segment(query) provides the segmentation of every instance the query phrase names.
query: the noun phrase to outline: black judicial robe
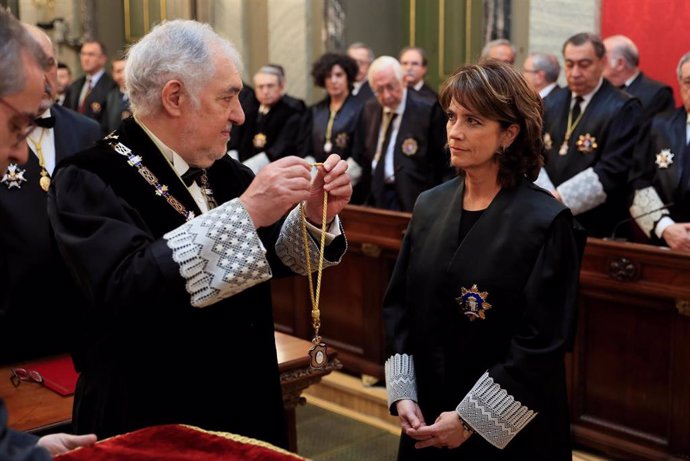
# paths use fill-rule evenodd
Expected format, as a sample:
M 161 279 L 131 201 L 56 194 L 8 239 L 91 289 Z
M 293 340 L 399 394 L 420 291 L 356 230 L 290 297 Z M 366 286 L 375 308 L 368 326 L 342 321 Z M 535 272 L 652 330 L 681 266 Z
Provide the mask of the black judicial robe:
M 627 185 L 629 172 L 632 166 L 633 151 L 638 133 L 641 126 L 641 107 L 640 102 L 614 87 L 606 80 L 603 80 L 601 87 L 592 98 L 570 138 L 566 155 L 559 155 L 559 149 L 564 142 L 572 92 L 568 89 L 564 89 L 545 102 L 544 131 L 550 140 L 545 142 L 546 152 L 546 163 L 545 168 L 551 180 L 556 187 L 583 171 L 591 167 L 598 177 L 607 196 L 604 203 L 575 217 L 585 228 L 592 237 L 608 237 L 616 224 L 628 217 L 627 197 L 628 193 Z M 588 134 L 595 140 L 597 147 L 590 152 L 581 152 L 576 145 L 579 137 Z
M 670 86 L 649 78 L 644 73 L 640 72 L 639 74 L 624 91 L 640 99 L 643 110 L 643 117 L 646 122 L 656 115 L 664 112 L 673 111 L 675 104 L 673 96 L 673 91 Z
M 282 97 L 264 116 L 257 111 L 253 111 L 253 117 L 245 119 L 245 123 L 237 128 L 233 135 L 237 140 L 231 139 L 231 144 L 238 152 L 240 161 L 242 162 L 262 152 L 266 153 L 271 162 L 288 155 L 296 155 L 296 140 L 298 135 L 301 113 L 296 107 L 287 103 Z M 264 144 L 255 144 L 254 140 L 257 134 L 263 135 Z
M 546 192 L 525 180 L 515 187 L 502 189 L 462 241 L 458 243 L 464 185 L 462 178 L 456 178 L 421 194 L 415 208 L 385 297 L 383 311 L 387 346 L 391 354 L 408 354 L 414 357 L 418 401 L 427 424 L 432 424 L 441 412 L 453 411 L 485 371 L 513 397 L 539 414 L 501 451 L 476 434 L 454 451 L 432 448 L 417 450 L 408 436 L 402 436 L 398 460 L 519 460 L 568 461 L 572 458 L 564 365 L 564 354 L 574 335 L 579 267 L 585 239 L 584 232 L 575 231 L 570 211 Z M 469 290 L 476 284 L 479 291 L 489 293 L 485 300 L 493 306 L 486 312 L 486 319 L 468 320 L 457 303 L 462 288 Z
M 27 163 L 18 167 L 25 170 L 24 176 L 27 180 L 18 188 L 9 188 L 0 183 L 0 276 L 0 363 L 6 364 L 69 351 L 73 321 L 73 309 L 77 302 L 76 296 L 77 290 L 66 269 L 53 239 L 46 210 L 48 194 L 39 186 L 40 172 L 39 160 L 32 152 Z M 95 121 L 61 106 L 56 105 L 51 108 L 51 113 L 55 118 L 54 135 L 56 163 L 94 144 L 101 136 L 101 129 Z
M 672 219 L 676 222 L 690 222 L 690 157 L 690 148 L 686 143 L 687 112 L 684 107 L 680 107 L 676 111 L 657 115 L 652 121 L 651 128 L 636 150 L 636 163 L 633 175 L 635 188 L 640 189 L 651 185 L 655 188 L 662 202 L 666 204 L 672 202 L 673 206 L 668 209 Z M 657 156 L 665 150 L 674 155 L 666 168 L 657 163 Z
M 452 172 L 449 166 L 449 152 L 444 146 L 446 142 L 445 121 L 439 104 L 426 98 L 421 97 L 413 90 L 408 89 L 405 108 L 394 143 L 393 156 L 396 192 L 402 211 L 412 211 L 415 202 L 420 193 L 451 177 Z M 379 206 L 383 203 L 384 185 L 376 183 L 372 169 L 372 162 L 376 151 L 383 114 L 382 107 L 375 98 L 367 102 L 361 116 L 358 141 L 355 158 L 362 168 L 362 177 L 355 190 L 353 202 Z M 414 153 L 404 153 L 404 146 L 414 142 Z
M 74 355 L 75 364 L 81 372 L 75 397 L 74 420 L 76 433 L 94 432 L 102 438 L 156 424 L 185 423 L 208 429 L 236 433 L 287 447 L 287 438 L 276 353 L 269 284 L 261 283 L 205 308 L 192 307 L 180 269 L 162 235 L 186 222 L 127 162 L 126 158 L 102 143 L 65 161 L 57 172 L 49 197 L 49 215 L 62 253 L 88 299 L 81 326 L 80 347 Z M 119 140 L 143 158 L 143 162 L 187 209 L 200 213 L 191 195 L 162 154 L 135 121 L 128 118 L 117 132 Z M 250 170 L 225 155 L 208 169 L 209 179 L 219 204 L 240 196 L 254 178 Z M 281 222 L 259 230 L 274 277 L 288 272 L 273 250 Z
M 332 153 L 338 154 L 343 160 L 352 156 L 353 148 L 358 134 L 357 129 L 362 108 L 361 104 L 350 94 L 338 111 L 334 119 L 331 136 L 332 149 L 329 154 L 324 151 L 325 138 L 330 112 L 330 100 L 328 96 L 321 101 L 308 108 L 302 118 L 298 143 L 298 155 L 304 158 L 308 156 L 314 157 L 317 162 L 323 162 Z

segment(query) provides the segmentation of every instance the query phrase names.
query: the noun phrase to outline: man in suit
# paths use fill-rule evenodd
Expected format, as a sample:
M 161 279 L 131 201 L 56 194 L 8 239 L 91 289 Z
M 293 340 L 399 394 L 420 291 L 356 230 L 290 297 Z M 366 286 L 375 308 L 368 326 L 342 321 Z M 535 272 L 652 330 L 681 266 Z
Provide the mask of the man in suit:
M 536 183 L 549 190 L 570 209 L 592 237 L 608 237 L 617 223 L 626 217 L 626 188 L 637 133 L 641 125 L 641 107 L 638 100 L 616 88 L 603 78 L 603 72 L 607 64 L 606 51 L 602 41 L 596 34 L 580 33 L 569 38 L 564 44 L 563 51 L 568 88 L 561 91 L 545 103 L 544 128 L 544 143 L 548 160 Z
M 647 121 L 657 114 L 667 111 L 672 111 L 675 106 L 673 91 L 670 86 L 654 80 L 646 76 L 639 68 L 639 53 L 637 47 L 631 39 L 622 35 L 615 35 L 603 39 L 609 61 L 604 71 L 604 77 L 615 86 L 640 99 L 643 109 L 644 120 Z
M 479 60 L 480 63 L 484 62 L 489 59 L 499 60 L 508 64 L 512 65 L 515 63 L 516 51 L 514 47 L 510 41 L 506 39 L 496 39 L 486 43 L 481 52 Z
M 70 68 L 64 63 L 58 61 L 57 77 L 57 81 L 58 85 L 57 90 L 57 96 L 56 103 L 60 105 L 64 105 L 68 97 L 69 93 L 69 87 L 72 82 L 72 76 Z
M 102 42 L 94 41 L 85 41 L 80 50 L 80 62 L 85 75 L 73 82 L 69 90 L 70 94 L 65 107 L 69 108 L 96 120 L 101 126 L 103 134 L 107 134 L 118 127 L 113 124 L 112 117 L 109 117 L 108 96 L 113 88 L 117 88 L 117 84 L 105 70 L 107 59 L 106 51 Z
M 33 127 L 32 118 L 26 115 L 35 113 L 44 95 L 44 68 L 49 67 L 48 59 L 37 44 L 27 33 L 16 19 L 4 8 L 0 8 L 0 55 L 3 65 L 0 73 L 0 176 L 5 177 L 13 173 L 6 171 L 8 162 L 25 162 L 28 152 L 24 136 L 30 133 Z M 7 427 L 8 416 L 3 402 L 0 398 L 0 458 L 4 461 L 48 461 L 50 457 L 80 446 L 94 443 L 96 438 L 92 435 L 77 437 L 66 434 L 53 434 L 39 438 L 33 435 L 13 430 Z M 25 331 L 23 341 L 32 340 L 31 331 Z M 0 279 L 6 279 L 4 271 L 0 270 Z M 35 284 L 34 290 L 39 289 Z
M 128 91 L 126 86 L 125 77 L 125 72 L 126 58 L 124 54 L 120 54 L 118 58 L 114 59 L 111 64 L 112 73 L 112 77 L 116 84 L 111 90 L 108 96 L 107 109 L 107 116 L 109 119 L 108 125 L 115 127 L 119 127 L 121 121 L 127 118 L 131 115 L 131 111 Z
M 417 47 L 405 47 L 400 53 L 400 62 L 404 75 L 404 82 L 408 88 L 414 91 L 421 96 L 434 101 L 438 101 L 438 95 L 430 86 L 425 83 L 424 78 L 428 70 L 428 61 L 424 49 Z
M 370 99 L 375 97 L 369 85 L 367 77 L 369 68 L 375 57 L 372 49 L 362 42 L 355 42 L 348 47 L 347 54 L 358 63 L 358 73 L 353 84 L 352 95 L 363 105 Z
M 690 51 L 681 57 L 677 67 L 678 82 L 683 106 L 672 112 L 665 112 L 654 117 L 649 131 L 640 143 L 636 153 L 636 169 L 638 173 L 634 183 L 635 193 L 630 212 L 640 228 L 654 243 L 666 245 L 674 249 L 690 251 Z
M 556 56 L 549 53 L 532 52 L 526 58 L 523 65 L 523 75 L 545 101 L 549 98 L 554 96 L 561 88 L 557 82 L 560 72 L 560 65 Z
M 0 282 L 0 310 L 2 317 L 0 324 L 0 363 L 10 363 L 67 352 L 75 317 L 70 316 L 71 309 L 78 301 L 77 290 L 53 242 L 47 215 L 47 193 L 55 166 L 61 160 L 95 143 L 101 136 L 99 125 L 92 120 L 54 103 L 57 85 L 57 66 L 51 41 L 41 29 L 31 25 L 24 25 L 26 29 L 41 47 L 51 64 L 45 73 L 49 89 L 44 95 L 36 122 L 39 126 L 27 138 L 30 150 L 28 162 L 9 165 L 16 173 L 14 180 L 4 177 L 0 185 L 0 220 L 3 224 L 0 228 L 0 272 L 6 275 Z M 31 332 L 31 341 L 26 340 L 27 332 Z
M 237 128 L 230 142 L 231 149 L 236 151 L 237 159 L 257 173 L 270 162 L 296 152 L 296 138 L 302 112 L 295 106 L 287 103 L 284 99 L 284 82 L 283 75 L 277 67 L 272 65 L 268 65 L 261 68 L 254 76 L 255 95 L 259 103 L 254 117 L 245 117 L 245 123 Z
M 311 178 L 312 165 L 297 156 L 282 158 L 264 167 L 258 175 L 225 154 L 231 126 L 245 122 L 240 100 L 242 61 L 234 46 L 206 24 L 188 20 L 171 20 L 158 25 L 128 50 L 126 79 L 134 112 L 118 129 L 95 146 L 64 161 L 58 167 L 48 201 L 48 212 L 59 249 L 88 299 L 83 313 L 83 326 L 73 358 L 80 374 L 75 395 L 74 425 L 77 432 L 92 430 L 100 436 L 110 436 L 157 424 L 182 423 L 256 438 L 287 447 L 287 433 L 276 354 L 269 279 L 279 275 L 307 274 L 304 244 L 308 245 L 314 262 L 322 256 L 316 244 L 322 237 L 329 242 L 323 254 L 325 267 L 338 263 L 347 246 L 337 215 L 349 200 L 352 190 L 344 161 L 330 155 Z M 317 366 L 324 348 L 316 343 L 313 356 Z M 325 216 L 327 235 L 308 223 L 320 224 Z M 309 235 L 303 244 L 302 209 Z M 324 189 L 329 193 L 327 210 L 322 211 Z M 212 373 L 213 379 L 200 379 L 200 373 Z
M 445 145 L 445 126 L 438 102 L 420 96 L 413 90 L 405 86 L 401 65 L 394 57 L 382 56 L 373 61 L 368 74 L 369 82 L 376 96 L 365 105 L 361 118 L 360 126 L 362 143 L 356 148 L 362 170 L 362 178 L 356 190 L 358 199 L 376 207 L 411 212 L 418 195 L 422 192 L 440 183 L 450 175 L 449 158 Z

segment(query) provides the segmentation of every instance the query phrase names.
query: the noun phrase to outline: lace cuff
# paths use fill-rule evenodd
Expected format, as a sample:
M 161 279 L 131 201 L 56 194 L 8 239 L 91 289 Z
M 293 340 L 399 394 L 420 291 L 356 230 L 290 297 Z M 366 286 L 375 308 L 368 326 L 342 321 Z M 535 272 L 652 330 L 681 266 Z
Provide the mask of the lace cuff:
M 563 203 L 571 209 L 573 215 L 578 215 L 590 210 L 602 204 L 606 201 L 607 195 L 598 176 L 591 167 L 574 176 L 557 187 L 557 190 L 562 199 Z
M 519 432 L 538 414 L 516 400 L 503 389 L 485 372 L 460 403 L 456 410 L 470 427 L 490 443 L 500 449 L 505 448 L 515 435 Z
M 557 190 L 550 178 L 546 170 L 542 167 L 537 178 L 534 182 L 536 185 L 550 192 Z
M 271 278 L 272 274 L 251 218 L 241 203 L 239 199 L 234 199 L 188 222 L 164 235 L 168 247 L 173 251 L 173 260 L 180 265 L 180 273 L 186 281 L 186 290 L 191 296 L 191 304 L 196 307 L 205 307 Z
M 301 213 L 298 205 L 290 212 L 283 225 L 278 239 L 275 246 L 276 253 L 282 262 L 295 273 L 305 276 L 307 275 L 307 267 L 306 263 L 303 239 L 303 232 L 301 220 Z M 312 272 L 317 271 L 319 262 L 319 245 L 308 235 L 309 248 L 310 250 L 310 261 Z M 342 254 L 337 261 L 329 261 L 325 258 L 323 268 L 331 267 L 338 264 L 342 258 Z
M 629 210 L 632 217 L 635 217 L 635 221 L 647 237 L 651 237 L 651 233 L 654 229 L 657 222 L 665 215 L 669 214 L 666 209 L 660 210 L 664 205 L 655 189 L 650 186 L 643 189 L 635 191 L 632 205 Z M 658 211 L 652 212 L 654 210 Z
M 385 364 L 385 374 L 386 386 L 388 397 L 388 406 L 390 410 L 396 401 L 407 399 L 417 402 L 417 395 L 416 382 L 413 356 L 405 354 L 396 354 L 388 358 Z

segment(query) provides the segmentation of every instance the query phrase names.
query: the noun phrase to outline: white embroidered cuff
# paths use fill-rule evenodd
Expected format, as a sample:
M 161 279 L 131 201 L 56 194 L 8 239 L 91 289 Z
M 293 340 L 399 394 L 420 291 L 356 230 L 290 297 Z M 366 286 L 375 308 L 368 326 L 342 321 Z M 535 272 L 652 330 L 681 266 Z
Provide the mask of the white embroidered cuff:
M 388 399 L 388 404 L 389 410 L 397 401 L 409 399 L 417 402 L 417 395 L 416 382 L 413 356 L 405 354 L 396 354 L 388 358 L 385 364 L 385 376 Z
M 490 377 L 487 370 L 459 404 L 456 410 L 467 424 L 490 443 L 500 449 L 505 448 L 515 435 L 519 432 L 538 414 L 523 405 L 512 396 Z
M 562 199 L 563 203 L 571 209 L 573 215 L 581 214 L 594 208 L 602 204 L 606 201 L 607 195 L 598 176 L 591 167 L 570 178 L 559 186 L 557 190 Z
M 304 247 L 302 226 L 301 221 L 301 213 L 298 205 L 289 214 L 284 223 L 281 229 L 280 234 L 275 246 L 276 252 L 281 261 L 294 272 L 301 275 L 307 275 L 307 267 Z M 312 272 L 318 270 L 319 258 L 320 256 L 319 247 L 313 238 L 308 238 L 310 253 L 310 261 Z M 342 257 L 337 261 L 329 261 L 324 259 L 323 268 L 337 265 Z M 333 236 L 329 239 L 332 241 L 335 236 Z M 318 231 L 320 235 L 320 229 Z
M 639 190 L 635 191 L 632 205 L 629 209 L 631 216 L 635 218 L 635 221 L 647 237 L 651 237 L 651 233 L 654 229 L 654 225 L 665 215 L 669 215 L 667 210 L 661 210 L 664 206 L 656 190 L 652 186 Z
M 536 185 L 545 189 L 550 192 L 556 191 L 556 189 L 549 176 L 545 169 L 542 167 L 537 178 L 534 182 Z
M 173 260 L 180 265 L 180 273 L 186 281 L 186 289 L 191 297 L 191 304 L 196 307 L 205 307 L 271 278 L 272 274 L 251 218 L 238 198 L 234 199 L 188 222 L 164 235 L 168 246 L 173 251 Z

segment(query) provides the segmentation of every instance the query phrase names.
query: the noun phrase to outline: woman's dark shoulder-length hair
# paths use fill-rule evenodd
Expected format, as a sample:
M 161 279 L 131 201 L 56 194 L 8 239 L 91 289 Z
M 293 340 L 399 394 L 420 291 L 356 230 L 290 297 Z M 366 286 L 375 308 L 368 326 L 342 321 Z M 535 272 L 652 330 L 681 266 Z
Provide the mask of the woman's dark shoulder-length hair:
M 345 54 L 328 52 L 319 57 L 313 64 L 311 73 L 315 85 L 324 88 L 325 86 L 325 81 L 327 76 L 335 65 L 339 65 L 344 71 L 347 77 L 349 90 L 352 90 L 354 82 L 358 72 L 358 67 L 356 61 Z
M 543 123 L 543 103 L 540 96 L 512 66 L 496 61 L 490 61 L 480 65 L 468 65 L 461 67 L 443 83 L 439 96 L 439 100 L 444 110 L 448 109 L 452 100 L 486 118 L 497 121 L 504 129 L 515 123 L 520 127 L 520 131 L 513 143 L 503 152 L 496 153 L 499 164 L 498 180 L 502 186 L 513 186 L 524 176 L 532 182 L 536 179 L 544 162 L 544 148 L 542 135 Z

